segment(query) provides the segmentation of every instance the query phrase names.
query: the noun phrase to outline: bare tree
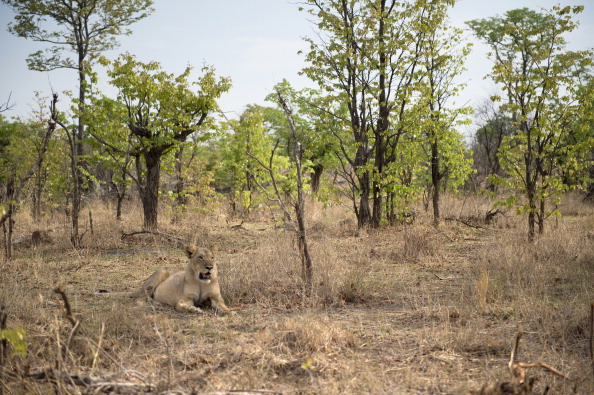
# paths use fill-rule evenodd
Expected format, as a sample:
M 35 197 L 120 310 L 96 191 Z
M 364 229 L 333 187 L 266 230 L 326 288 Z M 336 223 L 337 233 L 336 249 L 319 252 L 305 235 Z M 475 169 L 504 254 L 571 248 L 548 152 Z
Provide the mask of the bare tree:
M 502 171 L 499 156 L 499 151 L 504 138 L 511 135 L 513 131 L 512 120 L 490 100 L 486 100 L 476 109 L 477 117 L 477 124 L 479 127 L 475 132 L 473 144 L 474 161 L 479 178 L 486 178 L 490 175 L 502 175 Z M 493 192 L 496 190 L 496 185 L 488 181 L 487 189 Z

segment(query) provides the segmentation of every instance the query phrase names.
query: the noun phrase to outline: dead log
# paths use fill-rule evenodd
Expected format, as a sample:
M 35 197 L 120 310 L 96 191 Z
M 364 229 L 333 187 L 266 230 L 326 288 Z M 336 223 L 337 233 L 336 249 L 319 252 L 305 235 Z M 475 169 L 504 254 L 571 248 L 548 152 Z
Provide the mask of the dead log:
M 162 237 L 170 241 L 175 242 L 178 247 L 184 247 L 189 244 L 187 241 L 182 238 L 173 235 L 158 231 L 153 231 L 144 230 L 140 231 L 135 231 L 130 233 L 126 233 L 122 232 L 121 240 L 124 241 L 128 238 L 141 234 L 148 234 L 157 236 Z

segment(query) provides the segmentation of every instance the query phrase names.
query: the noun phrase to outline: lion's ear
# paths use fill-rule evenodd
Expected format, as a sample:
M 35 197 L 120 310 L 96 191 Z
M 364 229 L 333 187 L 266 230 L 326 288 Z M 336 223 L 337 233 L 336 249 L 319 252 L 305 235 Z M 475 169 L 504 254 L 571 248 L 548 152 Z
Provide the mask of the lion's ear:
M 185 247 L 185 252 L 188 258 L 191 258 L 197 251 L 197 247 L 193 245 L 189 245 Z
M 213 253 L 218 252 L 219 250 L 219 249 L 218 245 L 211 245 L 210 247 L 210 251 Z

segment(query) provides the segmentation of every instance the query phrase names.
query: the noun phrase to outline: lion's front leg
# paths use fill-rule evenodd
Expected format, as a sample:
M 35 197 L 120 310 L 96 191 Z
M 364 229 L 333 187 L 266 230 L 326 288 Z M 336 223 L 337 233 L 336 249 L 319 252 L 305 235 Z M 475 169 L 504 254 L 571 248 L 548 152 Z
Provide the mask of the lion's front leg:
M 230 308 L 228 308 L 224 302 L 223 298 L 219 295 L 214 295 L 210 297 L 210 299 L 212 308 L 213 308 L 218 311 L 222 314 L 228 314 L 232 312 Z
M 194 301 L 193 295 L 184 295 L 178 302 L 175 307 L 175 310 L 182 312 L 200 313 L 204 312 L 199 308 L 194 306 L 193 299 Z

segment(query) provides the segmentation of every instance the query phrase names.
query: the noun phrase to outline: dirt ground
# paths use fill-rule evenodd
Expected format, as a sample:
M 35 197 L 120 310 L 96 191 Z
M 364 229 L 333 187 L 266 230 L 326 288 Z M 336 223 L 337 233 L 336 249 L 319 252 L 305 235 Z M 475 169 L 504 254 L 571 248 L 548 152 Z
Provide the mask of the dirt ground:
M 51 243 L 15 249 L 13 260 L 2 263 L 0 305 L 5 306 L 7 330 L 24 329 L 27 354 L 8 353 L 0 366 L 1 394 L 129 393 L 189 394 L 194 393 L 371 394 L 462 394 L 513 381 L 508 368 L 516 334 L 523 333 L 515 362 L 547 364 L 526 369 L 526 383 L 534 381 L 531 394 L 594 394 L 590 312 L 594 296 L 594 207 L 574 201 L 564 207 L 565 216 L 549 221 L 546 233 L 535 244 L 526 242 L 524 218 L 509 214 L 488 225 L 479 220 L 484 202 L 469 203 L 453 199 L 443 207 L 446 219 L 438 230 L 431 226 L 431 216 L 422 211 L 414 223 L 360 232 L 345 210 L 316 208 L 309 211 L 308 224 L 314 268 L 314 285 L 309 293 L 303 286 L 294 233 L 269 221 L 263 213 L 239 219 L 220 214 L 189 215 L 182 223 L 172 224 L 162 217 L 163 232 L 202 246 L 218 245 L 217 259 L 223 296 L 236 314 L 221 316 L 209 309 L 202 314 L 188 314 L 127 297 L 158 267 L 182 270 L 186 261 L 179 244 L 166 236 L 141 234 L 121 239 L 121 235 L 139 229 L 141 209 L 131 206 L 123 222 L 114 221 L 109 207 L 93 209 L 94 229 L 85 235 L 83 250 L 73 250 L 68 244 L 67 220 L 54 218 L 35 223 L 23 213 L 16 219 L 16 235 L 26 235 L 39 227 L 49 231 Z M 62 285 L 73 316 L 65 317 L 64 298 L 53 290 Z M 554 368 L 570 379 L 562 377 L 546 367 Z

